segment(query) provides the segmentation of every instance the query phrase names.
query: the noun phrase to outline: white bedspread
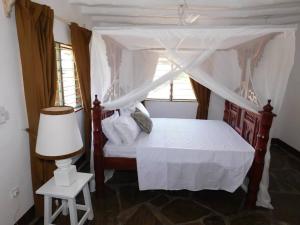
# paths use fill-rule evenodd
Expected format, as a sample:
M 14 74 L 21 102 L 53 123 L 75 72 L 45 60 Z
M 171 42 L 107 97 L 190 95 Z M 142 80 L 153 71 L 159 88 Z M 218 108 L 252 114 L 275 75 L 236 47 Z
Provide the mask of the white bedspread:
M 149 137 L 139 139 L 136 147 L 139 184 L 140 190 L 160 189 L 171 190 L 176 190 L 185 189 L 194 191 L 204 189 L 234 191 L 241 185 L 252 163 L 254 156 L 254 149 L 232 129 L 229 125 L 222 121 L 197 120 L 177 119 L 167 119 L 153 119 L 154 127 Z
M 229 125 L 222 121 L 187 119 L 175 119 L 157 118 L 153 120 L 153 129 L 150 135 L 141 133 L 137 140 L 133 145 L 127 146 L 112 146 L 108 143 L 106 146 L 106 156 L 117 156 L 113 154 L 122 154 L 123 158 L 127 153 L 129 158 L 136 155 L 137 163 L 139 186 L 140 190 L 151 190 L 155 189 L 176 190 L 185 189 L 194 191 L 204 189 L 234 191 L 241 185 L 252 163 L 254 156 L 254 148 L 250 145 L 233 130 Z

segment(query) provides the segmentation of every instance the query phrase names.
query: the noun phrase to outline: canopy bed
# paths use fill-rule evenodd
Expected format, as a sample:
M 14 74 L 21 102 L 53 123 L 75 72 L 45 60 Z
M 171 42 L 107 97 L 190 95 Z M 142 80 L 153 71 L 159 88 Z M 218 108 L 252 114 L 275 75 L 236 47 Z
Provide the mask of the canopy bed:
M 273 117 L 276 115 L 272 113 L 272 107 L 269 102 L 258 115 L 254 113 L 244 109 L 226 100 L 224 112 L 224 121 L 229 125 L 245 140 L 254 148 L 255 153 L 253 163 L 250 159 L 251 168 L 248 173 L 249 180 L 247 198 L 246 203 L 246 207 L 251 208 L 255 206 L 260 183 L 262 176 L 264 164 L 264 157 L 266 153 L 269 136 L 269 132 L 272 124 Z M 107 111 L 102 108 L 99 101 L 96 96 L 93 109 L 93 128 L 94 142 L 94 162 L 97 193 L 100 194 L 104 191 L 104 169 L 129 170 L 137 170 L 136 153 L 134 150 L 126 154 L 125 149 L 121 147 L 121 153 L 107 152 L 105 154 L 105 146 L 107 150 L 107 139 L 102 131 L 101 124 L 101 120 L 102 120 L 112 115 L 113 111 Z M 188 122 L 193 123 L 196 121 L 202 123 L 206 121 L 195 120 L 181 121 L 187 123 Z M 213 124 L 204 124 L 204 130 L 211 128 Z M 231 156 L 236 157 L 240 156 L 239 161 L 243 161 L 243 155 L 235 154 Z M 230 140 L 230 145 L 235 144 L 234 140 Z M 216 136 L 220 135 L 225 133 L 215 133 Z M 150 144 L 151 147 L 156 145 L 158 143 Z M 188 154 L 188 149 L 182 149 L 187 152 L 184 154 Z M 133 148 L 137 148 L 137 146 L 130 146 Z M 242 164 L 240 169 L 246 164 Z M 234 191 L 237 187 L 236 187 L 230 191 Z M 201 132 L 196 134 L 200 136 Z M 235 148 L 231 146 L 232 151 Z M 203 187 L 198 189 L 207 189 Z M 197 127 L 198 131 L 202 130 Z M 247 149 L 246 145 L 242 146 Z M 224 128 L 220 130 L 224 132 Z M 157 179 L 161 179 L 160 175 Z M 145 177 L 145 179 L 149 179 L 149 177 Z M 214 148 L 209 151 L 212 152 Z M 218 146 L 214 146 L 218 149 Z M 224 157 L 224 155 L 219 156 Z
M 94 154 L 91 165 L 95 172 L 97 193 L 103 191 L 104 176 L 103 171 L 107 169 L 122 169 L 138 171 L 140 189 L 170 189 L 174 190 L 182 188 L 191 190 L 212 189 L 235 190 L 241 183 L 243 178 L 248 174 L 249 180 L 246 207 L 252 207 L 256 205 L 272 208 L 270 197 L 268 193 L 268 171 L 270 159 L 268 139 L 272 134 L 271 126 L 273 118 L 280 110 L 289 76 L 294 61 L 296 26 L 248 26 L 238 27 L 234 26 L 216 27 L 183 26 L 137 27 L 94 27 L 91 43 L 91 96 L 97 95 L 93 108 L 93 124 Z M 173 79 L 183 72 L 199 83 L 225 99 L 225 105 L 223 121 L 210 121 L 153 119 L 153 133 L 140 135 L 132 146 L 136 151 L 130 151 L 130 145 L 118 150 L 109 145 L 102 131 L 102 124 L 105 119 L 115 117 L 115 112 L 145 99 L 148 92 Z M 155 68 L 159 57 L 164 57 L 176 65 L 176 69 L 154 79 Z M 196 174 L 200 174 L 203 179 L 205 173 L 201 169 L 205 163 L 209 163 L 211 170 L 212 179 L 209 185 L 197 182 Z M 163 168 L 161 183 L 155 181 L 155 173 L 159 173 L 158 168 Z M 172 126 L 177 123 L 177 134 L 165 130 L 167 126 Z M 163 142 L 156 138 L 159 133 L 166 133 Z M 189 176 L 188 171 L 193 171 L 194 176 L 189 180 L 184 179 Z M 175 152 L 176 157 L 171 157 L 170 148 Z M 194 131 L 190 132 L 185 126 L 189 126 Z M 174 140 L 175 135 L 182 141 Z M 222 181 L 220 174 L 227 178 Z M 240 178 L 233 182 L 235 175 Z M 198 140 L 196 132 L 201 132 Z M 143 179 L 145 173 L 149 179 Z M 158 152 L 165 156 L 158 157 Z M 231 182 L 233 186 L 225 186 Z M 155 168 L 151 171 L 151 164 Z

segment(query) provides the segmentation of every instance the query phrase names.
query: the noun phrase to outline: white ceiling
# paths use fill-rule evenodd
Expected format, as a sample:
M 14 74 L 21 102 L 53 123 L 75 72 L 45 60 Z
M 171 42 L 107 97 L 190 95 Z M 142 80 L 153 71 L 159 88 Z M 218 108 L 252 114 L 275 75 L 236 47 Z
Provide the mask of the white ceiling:
M 195 24 L 212 25 L 237 25 L 279 24 L 296 23 L 300 21 L 300 0 L 186 0 L 187 6 L 185 10 L 185 18 L 191 17 Z M 173 24 L 179 24 L 178 7 L 184 3 L 184 0 L 68 0 L 70 4 L 78 5 L 82 14 L 90 17 L 94 25 L 114 25 L 127 24 L 138 25 Z

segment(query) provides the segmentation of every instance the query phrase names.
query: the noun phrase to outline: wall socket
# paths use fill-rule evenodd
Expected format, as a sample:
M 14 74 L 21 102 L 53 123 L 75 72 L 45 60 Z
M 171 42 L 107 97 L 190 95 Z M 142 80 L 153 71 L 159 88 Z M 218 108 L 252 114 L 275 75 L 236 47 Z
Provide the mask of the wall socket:
M 2 105 L 1 107 L 0 105 L 0 125 L 5 123 L 9 118 L 9 114 Z
M 19 187 L 15 187 L 11 189 L 9 193 L 11 198 L 13 199 L 18 197 L 20 192 Z

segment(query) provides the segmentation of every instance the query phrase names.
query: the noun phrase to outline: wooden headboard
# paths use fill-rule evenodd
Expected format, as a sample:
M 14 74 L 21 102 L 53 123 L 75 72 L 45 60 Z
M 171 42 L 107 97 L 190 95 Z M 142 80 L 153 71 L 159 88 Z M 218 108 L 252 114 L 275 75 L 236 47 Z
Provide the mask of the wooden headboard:
M 250 144 L 255 148 L 259 127 L 261 120 L 261 114 L 257 114 L 246 110 L 228 101 L 225 102 L 224 116 L 223 120 L 226 122 L 239 133 L 240 137 L 241 136 Z
M 231 127 L 235 129 L 237 133 L 241 136 L 250 144 L 256 149 L 259 147 L 259 150 L 261 150 L 260 139 L 262 139 L 268 142 L 269 135 L 269 131 L 271 127 L 273 118 L 276 115 L 272 113 L 273 108 L 270 104 L 270 100 L 267 105 L 263 107 L 263 111 L 261 111 L 257 114 L 249 111 L 234 104 L 228 101 L 225 101 L 225 105 L 224 114 L 223 120 L 228 123 Z
M 246 202 L 246 208 L 253 208 L 256 202 L 259 186 L 262 176 L 264 165 L 264 158 L 267 150 L 267 146 L 269 138 L 269 133 L 272 123 L 273 117 L 276 115 L 272 113 L 273 109 L 269 100 L 267 105 L 263 107 L 263 110 L 256 114 L 240 107 L 228 101 L 225 101 L 224 115 L 223 120 L 236 130 L 248 143 L 252 145 L 255 150 L 255 155 L 254 160 L 248 175 L 249 179 L 248 192 Z M 94 146 L 94 162 L 96 182 L 97 193 L 102 191 L 104 188 L 104 169 L 136 169 L 136 159 L 120 158 L 104 157 L 103 148 L 107 140 L 102 131 L 101 122 L 104 119 L 112 115 L 114 111 L 104 111 L 96 95 L 95 101 L 93 103 L 93 124 Z
M 264 160 L 267 149 L 269 137 L 269 133 L 272 125 L 273 117 L 276 116 L 272 111 L 271 101 L 269 100 L 267 105 L 264 106 L 262 111 L 257 114 L 249 111 L 234 104 L 226 100 L 225 103 L 224 115 L 223 120 L 236 130 L 236 132 L 240 134 L 247 142 L 253 146 L 255 150 L 255 154 L 253 163 L 248 174 L 249 180 L 247 201 L 246 202 L 246 207 L 250 208 L 255 206 L 256 201 L 260 183 L 262 176 L 264 165 Z

